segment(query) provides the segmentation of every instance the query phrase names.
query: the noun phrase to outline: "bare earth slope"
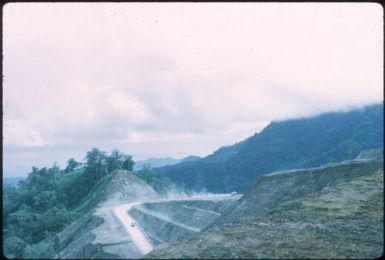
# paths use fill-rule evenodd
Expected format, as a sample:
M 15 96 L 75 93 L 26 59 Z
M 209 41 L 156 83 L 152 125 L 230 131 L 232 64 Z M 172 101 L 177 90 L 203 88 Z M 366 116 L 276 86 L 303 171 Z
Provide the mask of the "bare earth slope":
M 199 232 L 218 217 L 239 198 L 239 195 L 198 194 L 194 196 L 176 195 L 169 197 L 159 195 L 148 185 L 127 171 L 119 171 L 112 174 L 110 179 L 102 182 L 99 194 L 95 193 L 88 199 L 98 202 L 97 206 L 68 226 L 56 236 L 55 251 L 55 258 L 66 259 L 137 259 L 152 250 L 156 245 L 177 240 Z
M 383 234 L 383 152 L 376 150 L 359 156 L 356 160 L 312 169 L 282 172 L 259 177 L 247 194 L 232 207 L 207 230 L 195 236 L 166 245 L 161 245 L 145 256 L 148 258 L 362 258 L 376 258 L 382 256 L 384 239 Z
M 99 196 L 100 200 L 97 207 L 68 226 L 56 236 L 56 242 L 55 249 L 57 258 L 73 259 L 86 258 L 97 258 L 101 259 L 110 258 L 138 258 L 143 254 L 138 249 L 134 242 L 125 229 L 123 224 L 116 216 L 113 211 L 120 204 L 141 200 L 145 198 L 150 199 L 158 196 L 156 192 L 148 185 L 129 172 L 125 171 L 116 171 L 108 181 L 99 189 L 103 191 Z M 95 200 L 95 198 L 90 199 Z

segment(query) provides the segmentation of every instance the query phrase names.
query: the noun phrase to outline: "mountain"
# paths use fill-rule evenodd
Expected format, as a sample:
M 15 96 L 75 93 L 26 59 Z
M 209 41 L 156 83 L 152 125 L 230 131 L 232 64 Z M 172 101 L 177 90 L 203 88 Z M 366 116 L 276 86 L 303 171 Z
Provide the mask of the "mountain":
M 322 114 L 314 117 L 272 122 L 259 133 L 231 146 L 222 147 L 209 156 L 193 161 L 181 162 L 177 164 L 153 169 L 155 173 L 167 177 L 172 181 L 191 190 L 200 190 L 205 189 L 212 192 L 229 192 L 236 191 L 242 193 L 248 188 L 255 177 L 269 172 L 286 169 L 315 167 L 330 162 L 336 162 L 354 158 L 361 150 L 383 147 L 383 104 L 378 104 L 347 112 L 338 112 Z
M 134 167 L 134 171 L 138 171 L 142 170 L 144 166 L 148 165 L 153 168 L 174 165 L 178 163 L 189 162 L 201 159 L 201 157 L 192 155 L 181 159 L 173 158 L 169 157 L 161 158 L 149 158 L 144 160 L 136 161 Z
M 173 165 L 182 161 L 182 159 L 178 159 L 169 157 L 164 157 L 166 158 L 150 158 L 143 160 L 136 161 L 134 165 L 134 170 L 137 171 L 141 170 L 145 165 L 148 165 L 154 168 L 155 167 L 160 167 L 168 165 Z
M 190 156 L 188 156 L 182 159 L 180 162 L 188 162 L 195 161 L 201 159 L 201 157 L 192 155 Z
M 384 198 L 384 182 L 383 149 L 361 153 L 356 159 L 314 168 L 282 171 L 257 177 L 254 183 L 243 197 L 234 203 L 215 221 L 202 232 L 188 238 L 157 247 L 144 257 L 148 259 L 162 259 L 166 258 L 179 259 L 185 258 L 194 259 L 200 258 L 207 259 L 235 259 L 239 258 L 254 259 L 308 259 L 312 258 L 323 259 L 351 258 L 360 259 L 369 259 L 378 258 L 383 254 L 384 230 L 383 214 Z

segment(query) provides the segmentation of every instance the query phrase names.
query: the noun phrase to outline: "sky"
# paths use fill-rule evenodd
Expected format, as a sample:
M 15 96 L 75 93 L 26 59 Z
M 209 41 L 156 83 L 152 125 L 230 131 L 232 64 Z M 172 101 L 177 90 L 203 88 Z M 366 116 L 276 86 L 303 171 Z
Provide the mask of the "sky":
M 55 161 L 63 168 L 68 158 L 83 159 L 87 150 L 97 147 L 108 152 L 115 148 L 132 155 L 136 161 L 152 157 L 171 157 L 180 158 L 190 155 L 206 156 L 222 146 L 238 142 L 260 131 L 271 121 L 308 116 L 331 111 L 341 111 L 383 101 L 383 8 L 378 4 L 370 3 L 101 3 L 8 3 L 3 11 L 3 176 L 26 176 L 32 167 L 52 166 Z

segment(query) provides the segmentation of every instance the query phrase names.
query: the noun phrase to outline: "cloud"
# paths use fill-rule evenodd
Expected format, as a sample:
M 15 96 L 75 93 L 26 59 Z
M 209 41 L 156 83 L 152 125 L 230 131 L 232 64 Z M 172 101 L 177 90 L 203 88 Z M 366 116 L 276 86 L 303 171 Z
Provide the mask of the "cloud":
M 132 153 L 146 156 L 144 147 L 157 151 L 158 155 L 167 150 L 171 156 L 181 153 L 204 155 L 221 145 L 234 143 L 263 128 L 269 121 L 308 115 L 383 101 L 382 68 L 383 61 L 382 8 L 377 4 L 325 3 L 280 4 L 274 3 L 150 3 L 13 3 L 5 5 L 3 34 L 4 60 L 3 82 L 4 104 L 4 145 L 9 146 L 79 146 L 126 147 Z M 192 144 L 201 143 L 201 147 Z

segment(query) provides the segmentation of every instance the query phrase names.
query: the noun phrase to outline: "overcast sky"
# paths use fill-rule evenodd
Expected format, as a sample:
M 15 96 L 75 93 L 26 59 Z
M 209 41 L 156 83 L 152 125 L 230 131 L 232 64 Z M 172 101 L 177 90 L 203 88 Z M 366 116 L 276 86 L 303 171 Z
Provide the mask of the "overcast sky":
M 51 166 L 55 160 L 64 168 L 67 158 L 82 159 L 88 149 L 98 147 L 107 151 L 117 148 L 139 159 L 168 156 L 180 158 L 189 155 L 207 155 L 223 145 L 233 144 L 259 131 L 271 121 L 312 115 L 328 111 L 343 110 L 383 101 L 383 95 L 383 10 L 379 4 L 345 3 L 332 4 L 318 3 L 129 3 L 12 3 L 5 6 L 3 12 L 3 137 L 4 176 L 25 176 L 32 166 Z

